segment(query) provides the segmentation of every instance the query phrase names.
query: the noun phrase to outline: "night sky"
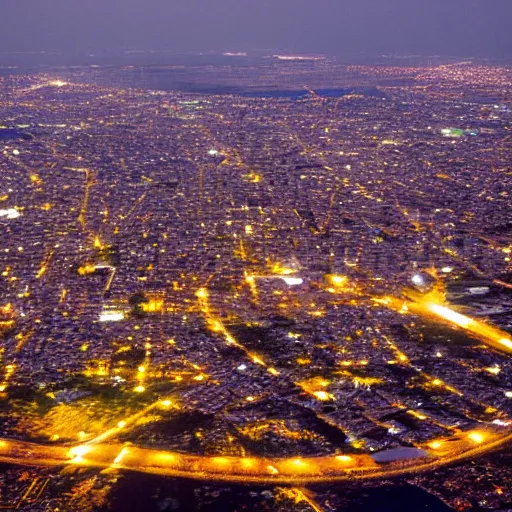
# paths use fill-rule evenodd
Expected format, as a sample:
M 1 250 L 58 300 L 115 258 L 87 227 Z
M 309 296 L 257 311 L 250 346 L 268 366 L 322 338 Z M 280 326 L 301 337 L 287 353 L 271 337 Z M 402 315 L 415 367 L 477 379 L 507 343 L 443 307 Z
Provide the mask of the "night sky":
M 512 55 L 512 33 L 510 29 L 512 0 L 4 0 L 0 1 L 0 52 L 53 50 L 60 51 L 80 51 L 127 48 L 146 49 L 167 49 L 179 51 L 213 50 L 240 51 L 255 49 L 284 49 L 295 52 L 319 52 L 337 55 L 365 52 L 375 54 L 387 53 L 468 56 L 505 57 Z

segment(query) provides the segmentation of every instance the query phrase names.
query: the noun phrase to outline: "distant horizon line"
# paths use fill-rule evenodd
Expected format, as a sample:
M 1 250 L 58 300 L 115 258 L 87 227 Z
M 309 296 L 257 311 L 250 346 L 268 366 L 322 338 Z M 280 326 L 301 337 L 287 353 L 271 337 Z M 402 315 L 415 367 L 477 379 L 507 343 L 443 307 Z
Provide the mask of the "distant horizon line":
M 128 53 L 171 53 L 175 55 L 193 55 L 197 56 L 204 55 L 212 55 L 240 57 L 262 54 L 267 52 L 273 54 L 267 56 L 283 55 L 296 56 L 319 57 L 329 58 L 346 55 L 350 56 L 365 55 L 363 56 L 390 58 L 409 58 L 413 57 L 422 58 L 453 58 L 496 59 L 512 58 L 512 55 L 506 56 L 496 56 L 428 53 L 379 52 L 368 51 L 338 52 L 322 52 L 310 50 L 301 51 L 284 48 L 264 48 L 242 49 L 225 48 L 219 49 L 189 50 L 178 50 L 166 48 L 115 47 L 117 48 L 97 48 L 74 50 L 41 49 L 1 51 L 0 55 L 38 55 L 43 54 L 74 55 L 89 55 L 94 52 L 105 53 L 115 52 Z

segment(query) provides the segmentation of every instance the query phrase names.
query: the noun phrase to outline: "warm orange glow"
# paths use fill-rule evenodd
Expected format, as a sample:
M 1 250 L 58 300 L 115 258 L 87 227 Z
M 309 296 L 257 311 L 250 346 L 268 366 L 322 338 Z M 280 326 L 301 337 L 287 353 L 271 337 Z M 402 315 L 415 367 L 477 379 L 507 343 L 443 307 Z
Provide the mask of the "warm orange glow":
M 205 299 L 208 298 L 208 292 L 205 288 L 201 288 L 196 292 L 196 296 L 201 299 Z
M 327 290 L 328 292 L 333 293 L 341 291 L 345 288 L 349 289 L 348 288 L 349 281 L 347 276 L 345 276 L 334 274 L 330 274 L 326 276 L 327 283 L 332 287 Z
M 249 469 L 255 467 L 256 463 L 257 465 L 257 460 L 255 459 L 246 458 L 242 458 L 241 462 L 241 466 L 245 469 Z
M 114 465 L 120 464 L 122 460 L 129 452 L 128 448 L 124 447 L 119 453 L 116 457 L 113 462 Z
M 512 350 L 512 340 L 507 338 L 502 338 L 498 340 L 498 343 L 502 345 L 508 349 Z
M 222 323 L 218 320 L 210 319 L 208 323 L 209 326 L 212 331 L 216 332 L 220 332 L 224 331 L 224 327 Z
M 283 266 L 279 263 L 275 263 L 272 267 L 272 273 L 280 275 L 289 275 L 294 273 L 295 271 L 294 269 Z
M 265 364 L 263 360 L 260 357 L 256 355 L 251 355 L 253 362 L 260 365 L 265 366 Z M 269 370 L 270 372 L 270 369 Z
M 463 328 L 467 328 L 472 325 L 474 321 L 470 318 L 464 315 L 458 313 L 444 306 L 436 304 L 431 304 L 427 306 L 430 311 L 436 315 L 442 318 Z
M 59 88 L 68 85 L 68 82 L 67 82 L 60 80 L 53 80 L 55 81 L 50 81 L 49 84 L 50 85 L 54 86 Z
M 485 439 L 485 436 L 481 433 L 477 432 L 471 432 L 468 436 L 469 439 L 478 444 L 482 444 Z
M 225 457 L 213 457 L 211 460 L 214 464 L 222 466 L 226 465 L 229 463 L 229 459 L 228 459 Z
M 92 264 L 86 263 L 88 264 L 86 264 L 82 266 L 78 269 L 78 273 L 81 275 L 85 275 L 93 273 L 96 271 L 96 267 Z
M 72 460 L 71 462 L 80 462 L 86 454 L 87 454 L 91 451 L 92 447 L 84 445 L 80 446 L 78 446 L 74 447 L 69 450 L 68 455 Z
M 165 308 L 164 300 L 162 299 L 152 299 L 147 302 L 142 303 L 140 306 L 143 312 L 148 313 L 163 312 Z
M 79 464 L 102 468 L 120 465 L 130 470 L 175 476 L 178 469 L 182 477 L 184 472 L 189 473 L 191 477 L 212 480 L 221 475 L 221 479 L 236 482 L 243 481 L 246 477 L 256 482 L 275 482 L 291 484 L 304 483 L 315 481 L 323 482 L 354 477 L 352 470 L 356 465 L 362 478 L 366 474 L 381 477 L 385 476 L 389 469 L 394 474 L 407 473 L 417 467 L 404 460 L 397 465 L 380 467 L 367 455 L 358 454 L 348 455 L 344 454 L 306 458 L 297 457 L 274 459 L 270 465 L 268 459 L 256 457 L 216 456 L 201 456 L 169 451 L 160 451 L 124 445 L 117 443 L 97 444 L 118 433 L 118 429 L 109 429 L 108 433 L 102 434 L 87 444 L 68 448 L 56 445 L 37 445 L 16 440 L 0 441 L 0 449 L 3 457 L 16 457 L 19 453 L 23 458 L 29 449 L 31 462 L 58 466 L 66 463 Z M 481 453 L 486 450 L 484 441 L 493 434 L 484 432 L 472 431 L 446 444 L 446 450 L 441 450 L 445 445 L 444 440 L 435 440 L 426 445 L 432 450 L 441 449 L 428 464 L 442 464 L 446 462 L 461 460 L 465 457 L 465 452 L 474 453 L 476 448 Z M 502 436 L 502 443 L 509 442 L 511 435 Z M 476 447 L 466 443 L 468 439 L 480 446 Z M 355 442 L 351 442 L 352 446 L 363 447 Z M 197 431 L 195 435 L 201 439 L 201 432 Z M 491 441 L 500 438 L 492 436 Z M 129 422 L 135 422 L 133 416 Z
M 315 391 L 313 394 L 315 397 L 322 401 L 327 401 L 332 399 L 333 397 L 334 396 L 324 391 Z

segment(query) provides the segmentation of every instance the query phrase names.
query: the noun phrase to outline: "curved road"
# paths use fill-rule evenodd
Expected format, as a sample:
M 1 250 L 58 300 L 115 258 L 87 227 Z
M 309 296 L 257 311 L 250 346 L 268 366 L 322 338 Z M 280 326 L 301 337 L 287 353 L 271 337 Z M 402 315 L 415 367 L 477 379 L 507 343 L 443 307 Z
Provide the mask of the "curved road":
M 271 459 L 252 457 L 211 457 L 148 449 L 119 444 L 83 445 L 73 447 L 42 445 L 13 440 L 0 440 L 0 461 L 14 464 L 44 466 L 55 466 L 74 465 L 83 467 L 112 468 L 169 476 L 218 481 L 283 484 L 287 483 L 300 484 L 368 478 L 385 478 L 407 473 L 431 470 L 443 465 L 453 463 L 484 454 L 512 441 L 512 434 L 497 430 L 480 430 L 461 434 L 454 440 L 440 440 L 431 442 L 424 448 L 429 452 L 425 458 L 396 461 L 392 463 L 378 464 L 368 455 L 336 455 L 307 458 L 293 458 Z

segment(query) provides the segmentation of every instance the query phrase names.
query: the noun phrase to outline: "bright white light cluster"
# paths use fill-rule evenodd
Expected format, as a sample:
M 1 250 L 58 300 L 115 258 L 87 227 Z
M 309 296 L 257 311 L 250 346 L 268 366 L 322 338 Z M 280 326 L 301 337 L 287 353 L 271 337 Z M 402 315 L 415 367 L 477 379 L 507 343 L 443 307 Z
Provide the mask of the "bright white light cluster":
M 13 208 L 9 208 L 11 209 L 4 209 L 0 210 L 0 218 L 4 217 L 10 220 L 18 218 L 21 215 L 19 211 Z

